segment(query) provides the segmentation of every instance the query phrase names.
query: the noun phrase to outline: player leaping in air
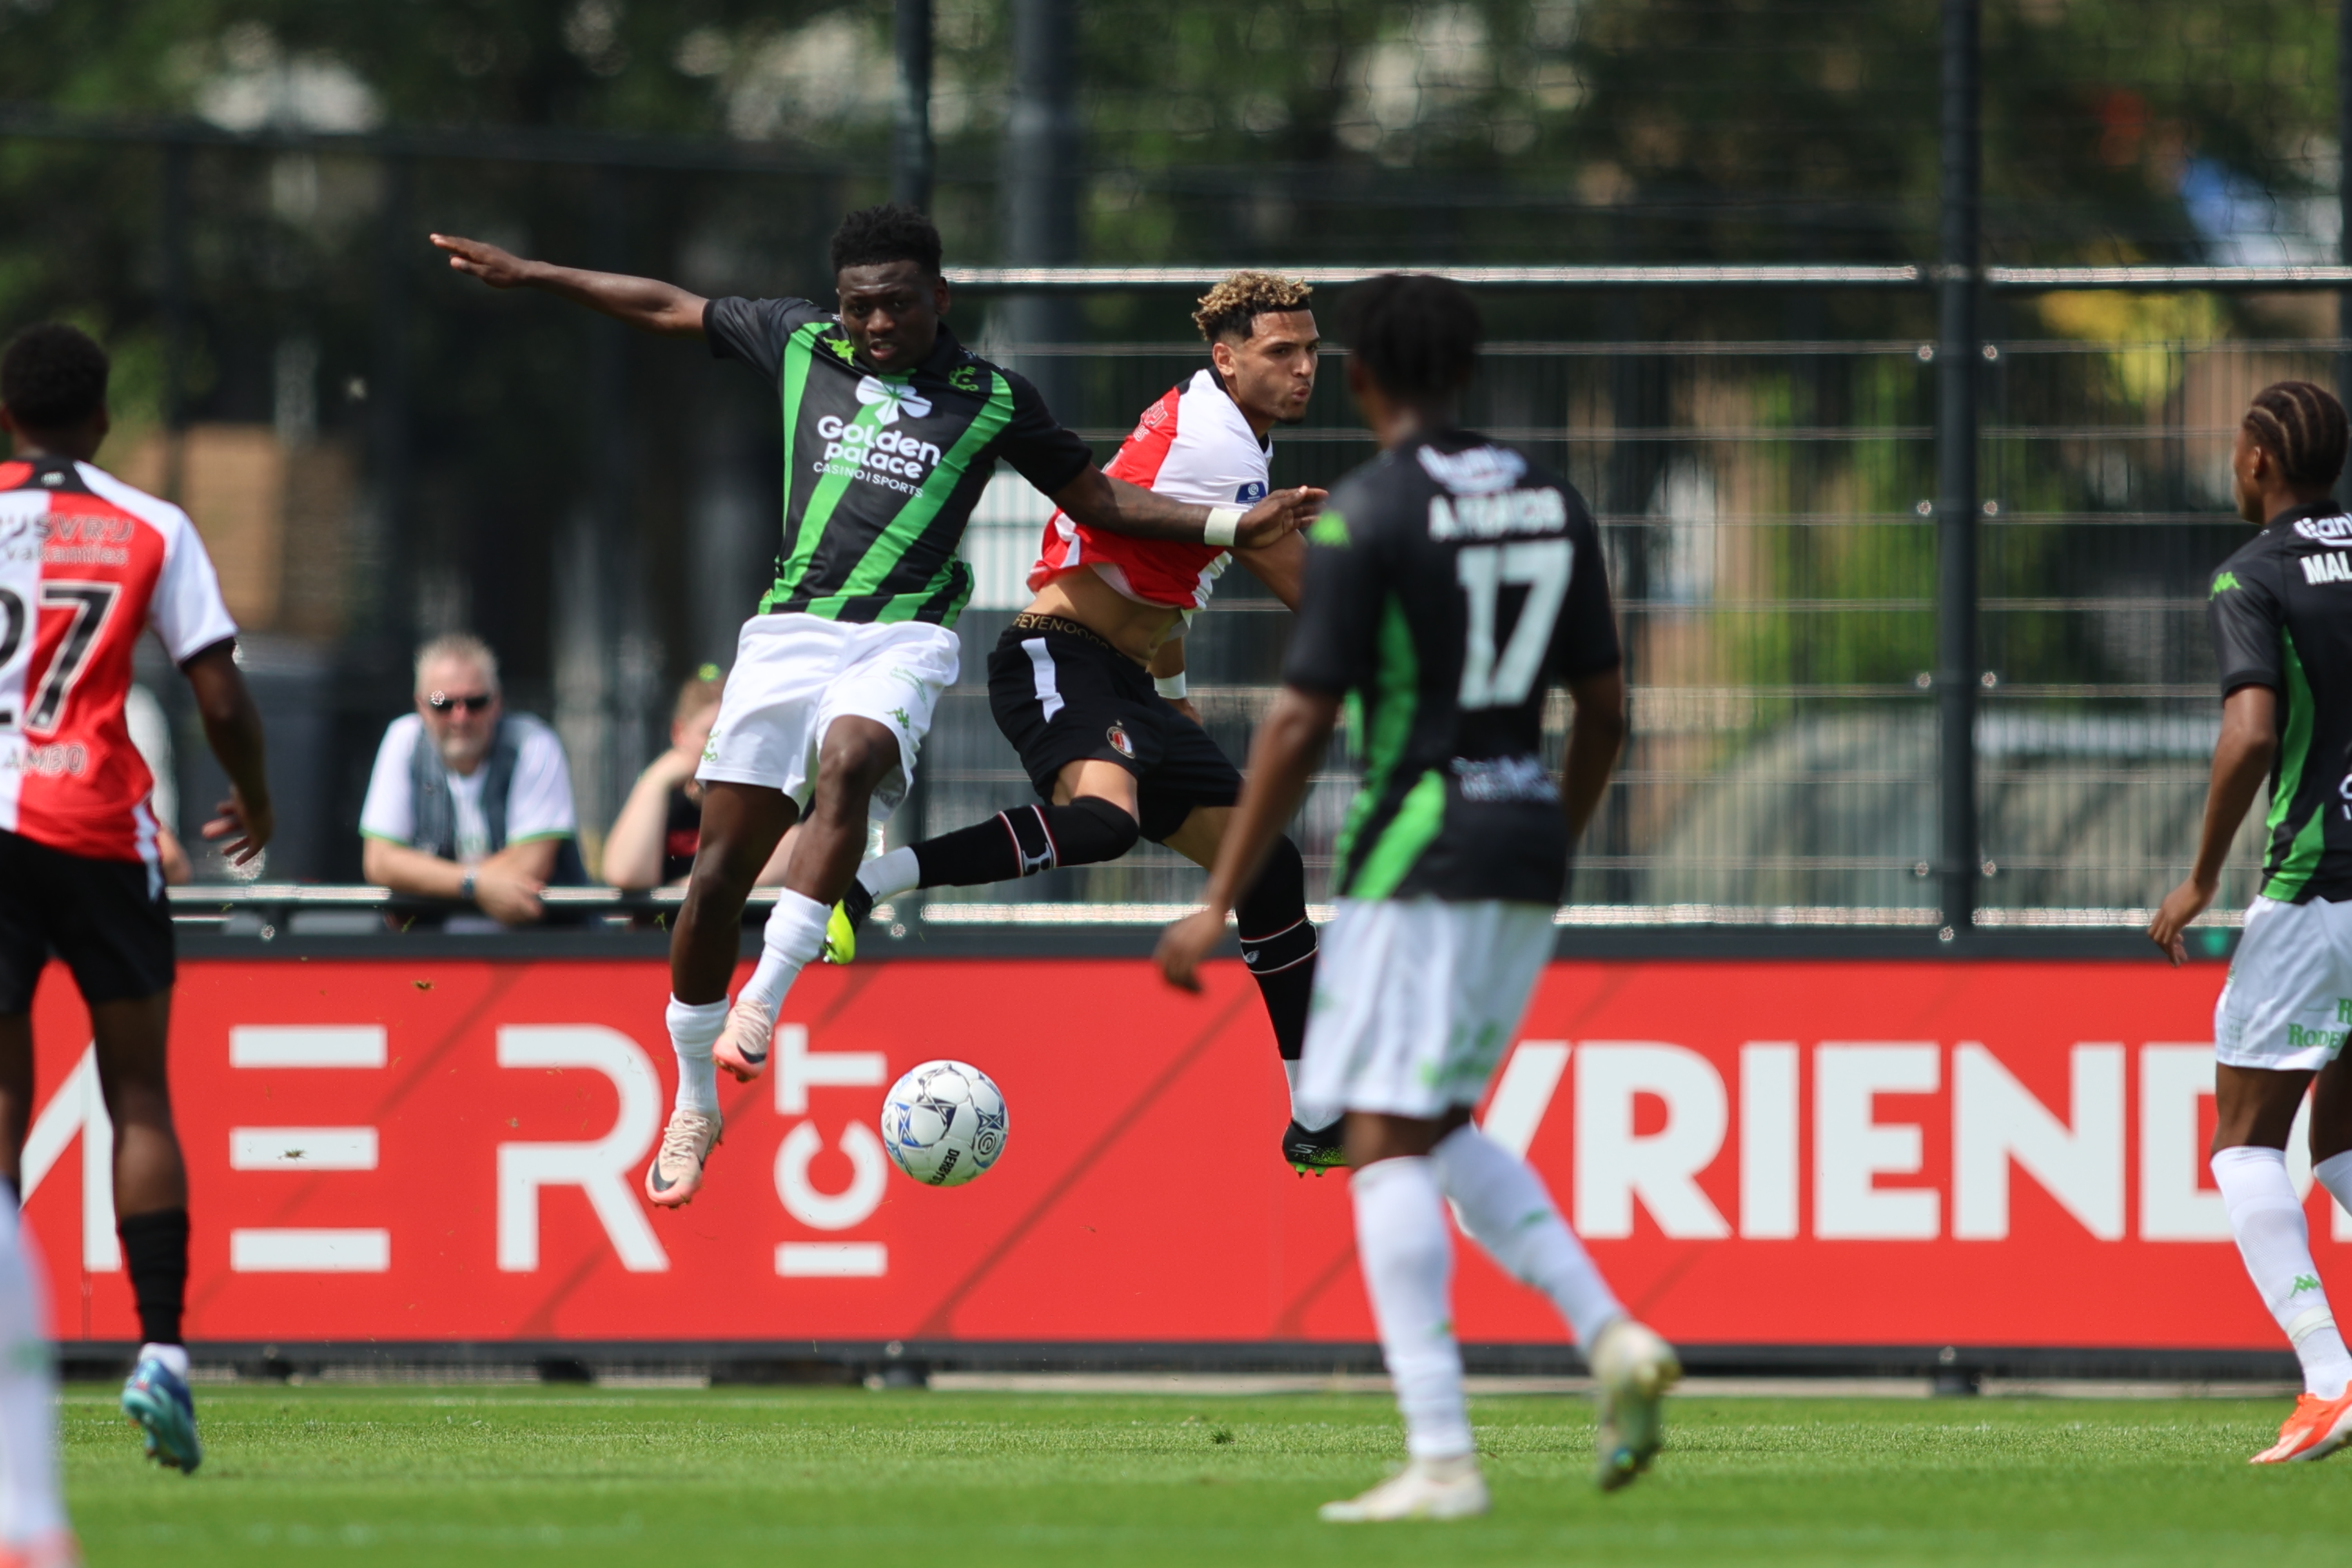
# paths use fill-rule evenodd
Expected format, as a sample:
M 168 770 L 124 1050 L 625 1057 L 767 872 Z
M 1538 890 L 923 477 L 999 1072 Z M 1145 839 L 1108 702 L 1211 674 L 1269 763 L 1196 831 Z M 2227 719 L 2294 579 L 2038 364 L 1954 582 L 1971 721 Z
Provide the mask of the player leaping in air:
M 2352 518 L 2330 496 L 2347 456 L 2347 413 L 2335 396 L 2309 382 L 2281 382 L 2260 392 L 2243 419 L 2231 457 L 2238 513 L 2261 530 L 2215 571 L 2208 599 L 2224 704 L 2198 853 L 2190 876 L 2164 900 L 2148 931 L 2177 964 L 2186 958 L 2183 931 L 2213 900 L 2231 842 L 2266 777 L 2271 787 L 2263 879 L 2215 1010 L 2217 1115 L 2210 1163 L 2245 1268 L 2301 1363 L 2305 1389 L 2273 1445 L 2253 1457 L 2255 1464 L 2320 1459 L 2352 1440 L 2352 1362 L 2311 1254 L 2305 1213 L 2286 1165 L 2285 1146 L 2309 1092 L 2312 1172 L 2336 1201 L 2352 1207 L 2352 1074 L 2343 1052 L 2352 1024 Z
M 1322 491 L 1288 489 L 1244 508 L 1178 502 L 1101 472 L 1081 438 L 1059 425 L 1028 382 L 966 351 L 943 322 L 950 305 L 938 231 L 919 213 L 885 205 L 850 214 L 831 242 L 838 313 L 804 300 L 706 299 L 666 282 L 527 261 L 488 243 L 434 235 L 454 268 L 496 288 L 536 287 L 653 332 L 706 337 L 715 356 L 743 360 L 776 386 L 782 405 L 784 468 L 782 543 L 773 584 L 745 627 L 698 775 L 706 786 L 700 846 L 672 935 L 668 1032 L 680 1066 L 677 1102 L 646 1181 L 653 1203 L 674 1207 L 693 1197 L 721 1129 L 712 1049 L 725 1021 L 745 898 L 783 832 L 802 825 L 765 936 L 765 953 L 793 974 L 820 952 L 830 911 L 853 879 L 870 829 L 902 800 L 939 696 L 959 673 L 956 619 L 971 594 L 971 574 L 955 549 L 997 459 L 1005 460 L 1071 516 L 1104 532 L 1223 546 L 1269 545 L 1311 517 Z
M 1296 533 L 1255 550 L 1112 534 L 1060 511 L 1050 521 L 1028 584 L 1036 596 L 1003 634 L 988 664 L 992 710 L 1045 804 L 1012 808 L 974 826 L 891 851 L 862 867 L 834 919 L 826 956 L 845 963 L 873 904 L 918 887 L 975 886 L 1117 858 L 1143 838 L 1166 845 L 1204 867 L 1213 862 L 1242 778 L 1205 731 L 1185 694 L 1183 639 L 1192 615 L 1207 605 L 1218 576 L 1236 559 L 1295 609 L 1306 545 Z M 1213 362 L 1148 407 L 1106 472 L 1184 503 L 1245 506 L 1268 494 L 1270 430 L 1303 417 L 1314 387 L 1318 343 L 1307 288 L 1275 274 L 1237 271 L 1200 300 L 1194 317 Z M 1304 865 L 1296 845 L 1284 837 L 1237 909 L 1244 959 L 1261 989 L 1294 1098 L 1281 1153 L 1302 1172 L 1342 1163 L 1337 1120 L 1300 1117 L 1294 1088 L 1312 984 L 1317 936 L 1306 912 Z M 771 950 L 738 999 L 714 1053 L 719 1067 L 748 1081 L 764 1070 L 778 1010 L 796 968 Z
M 1336 851 L 1337 910 L 1320 962 L 1298 1092 L 1305 1109 L 1344 1116 L 1359 1253 L 1412 1462 L 1380 1487 L 1322 1510 L 1331 1521 L 1461 1517 L 1486 1510 L 1451 1322 L 1448 1199 L 1464 1230 L 1512 1274 L 1547 1293 L 1584 1348 L 1600 1388 L 1598 1479 L 1604 1489 L 1632 1481 L 1658 1449 L 1660 1396 L 1680 1373 L 1671 1348 L 1622 1309 L 1528 1165 L 1470 1123 L 1549 956 L 1572 844 L 1601 802 L 1624 730 L 1622 660 L 1595 525 L 1572 488 L 1458 423 L 1458 399 L 1475 370 L 1480 318 L 1467 293 L 1443 279 L 1391 275 L 1361 284 L 1342 304 L 1349 387 L 1383 454 L 1343 480 L 1311 532 L 1305 588 L 1283 687 L 1254 742 L 1249 776 L 1196 914 L 1169 928 L 1157 954 L 1169 979 L 1187 988 L 1300 800 L 1348 695 L 1360 700 L 1365 774 Z M 1541 762 L 1542 710 L 1553 685 L 1565 684 L 1574 705 L 1561 786 Z

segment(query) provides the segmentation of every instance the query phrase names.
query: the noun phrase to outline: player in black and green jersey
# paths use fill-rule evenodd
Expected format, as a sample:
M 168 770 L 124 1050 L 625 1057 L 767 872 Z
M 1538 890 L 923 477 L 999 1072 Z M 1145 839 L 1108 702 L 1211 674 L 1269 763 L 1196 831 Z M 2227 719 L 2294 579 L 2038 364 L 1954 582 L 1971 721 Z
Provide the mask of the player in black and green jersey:
M 2285 1148 L 2308 1091 L 2313 1172 L 2338 1201 L 2352 1208 L 2352 1075 L 2343 1053 L 2352 1025 L 2352 516 L 2329 497 L 2347 456 L 2347 414 L 2334 395 L 2309 382 L 2280 382 L 2257 394 L 2236 437 L 2231 465 L 2239 515 L 2261 530 L 2215 571 L 2208 607 L 2224 705 L 2197 858 L 2190 876 L 2162 902 L 2148 934 L 2178 964 L 2186 957 L 2183 930 L 2214 898 L 2232 839 L 2266 777 L 2270 787 L 2263 877 L 2216 1009 L 2217 1116 L 2210 1164 L 2248 1272 L 2301 1361 L 2305 1390 L 2276 1442 L 2254 1462 L 2318 1459 L 2352 1440 L 2352 1355 L 2334 1321 L 2310 1248 L 2303 1205 L 2287 1171 Z
M 1324 932 L 1297 1091 L 1302 1113 L 1344 1116 L 1359 1257 L 1405 1424 L 1411 1466 L 1360 1497 L 1324 1507 L 1332 1521 L 1459 1517 L 1486 1510 L 1450 1320 L 1449 1200 L 1463 1228 L 1510 1273 L 1546 1292 L 1584 1348 L 1599 1385 L 1598 1481 L 1606 1489 L 1632 1481 L 1659 1447 L 1658 1399 L 1680 1371 L 1665 1342 L 1625 1313 L 1558 1212 L 1539 1175 L 1469 1120 L 1509 1046 L 1550 952 L 1573 841 L 1599 805 L 1624 731 L 1622 661 L 1596 525 L 1572 487 L 1513 450 L 1460 426 L 1458 398 L 1475 369 L 1480 317 L 1461 288 L 1438 278 L 1390 275 L 1358 286 L 1340 310 L 1349 386 L 1383 452 L 1341 481 L 1308 537 L 1307 576 L 1282 689 L 1257 731 L 1245 784 L 1203 893 L 1205 910 L 1168 929 L 1157 956 L 1171 982 L 1197 989 L 1196 969 L 1302 796 L 1344 703 L 1353 703 L 1365 773 L 1335 851 L 1335 918 Z M 1544 708 L 1554 687 L 1565 687 L 1573 708 L 1564 766 L 1557 778 L 1541 759 Z
M 1102 474 L 1086 444 L 1057 423 L 1027 381 L 965 350 L 943 322 L 950 305 L 937 231 L 920 214 L 887 205 L 849 215 L 831 244 L 838 311 L 803 300 L 709 300 L 666 282 L 529 261 L 479 241 L 434 235 L 454 268 L 496 288 L 536 287 L 656 333 L 708 338 L 714 355 L 744 360 L 776 386 L 782 405 L 785 498 L 775 579 L 744 633 L 698 776 L 706 784 L 700 845 L 673 934 L 669 1030 L 681 1069 L 677 1105 L 646 1184 L 653 1203 L 674 1207 L 692 1198 L 720 1129 L 712 1048 L 723 1025 L 746 895 L 782 834 L 801 825 L 765 940 L 770 956 L 796 969 L 818 954 L 830 910 L 856 871 L 870 828 L 902 799 L 938 696 L 959 673 L 954 622 L 971 595 L 971 574 L 955 548 L 997 460 L 1007 461 L 1070 515 L 1110 533 L 1251 546 L 1272 542 L 1312 517 L 1320 490 L 1286 489 L 1244 510 L 1180 503 Z

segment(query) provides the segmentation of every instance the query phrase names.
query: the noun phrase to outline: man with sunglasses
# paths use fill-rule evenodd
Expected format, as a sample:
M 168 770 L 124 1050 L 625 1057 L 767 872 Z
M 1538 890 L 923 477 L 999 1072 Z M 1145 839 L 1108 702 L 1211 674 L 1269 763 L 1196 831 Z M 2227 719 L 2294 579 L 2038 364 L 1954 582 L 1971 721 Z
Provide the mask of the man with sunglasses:
M 463 900 L 490 918 L 455 914 L 446 930 L 479 931 L 536 923 L 546 915 L 539 892 L 549 884 L 583 881 L 575 843 L 576 819 L 564 751 L 553 730 L 533 716 L 504 711 L 494 653 L 476 637 L 455 633 L 425 644 L 415 659 L 415 712 L 393 721 L 379 749 L 362 815 L 364 875 L 398 894 Z

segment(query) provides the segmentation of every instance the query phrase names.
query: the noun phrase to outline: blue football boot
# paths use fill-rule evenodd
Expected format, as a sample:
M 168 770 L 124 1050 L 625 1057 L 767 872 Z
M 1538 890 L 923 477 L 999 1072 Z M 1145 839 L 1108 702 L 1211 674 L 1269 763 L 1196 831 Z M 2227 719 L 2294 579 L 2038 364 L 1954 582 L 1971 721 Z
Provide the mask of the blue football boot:
M 157 1357 L 149 1354 L 140 1360 L 123 1388 L 120 1402 L 126 1416 L 144 1432 L 147 1456 L 163 1465 L 191 1475 L 202 1462 L 202 1446 L 197 1434 L 193 1399 L 185 1380 Z

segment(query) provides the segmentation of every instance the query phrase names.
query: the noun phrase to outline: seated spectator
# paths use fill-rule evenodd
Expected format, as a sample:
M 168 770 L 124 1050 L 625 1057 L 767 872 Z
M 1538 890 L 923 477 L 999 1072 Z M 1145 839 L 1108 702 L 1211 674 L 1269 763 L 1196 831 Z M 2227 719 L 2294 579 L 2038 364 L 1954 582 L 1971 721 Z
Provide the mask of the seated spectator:
M 398 894 L 471 902 L 503 927 L 527 925 L 546 918 L 540 893 L 546 885 L 584 882 L 575 839 L 576 820 L 565 754 L 552 729 L 532 715 L 504 712 L 495 654 L 478 637 L 457 633 L 429 641 L 415 656 L 415 710 L 389 725 L 375 762 L 362 814 L 364 876 Z M 446 928 L 453 931 L 497 929 L 480 919 L 455 915 Z
M 671 747 L 642 772 L 612 826 L 603 852 L 604 880 L 615 888 L 633 890 L 686 884 L 698 847 L 703 786 L 695 776 L 724 690 L 724 677 L 716 665 L 706 665 L 678 690 L 670 727 Z M 756 880 L 760 886 L 781 885 L 792 836 L 788 833 Z

